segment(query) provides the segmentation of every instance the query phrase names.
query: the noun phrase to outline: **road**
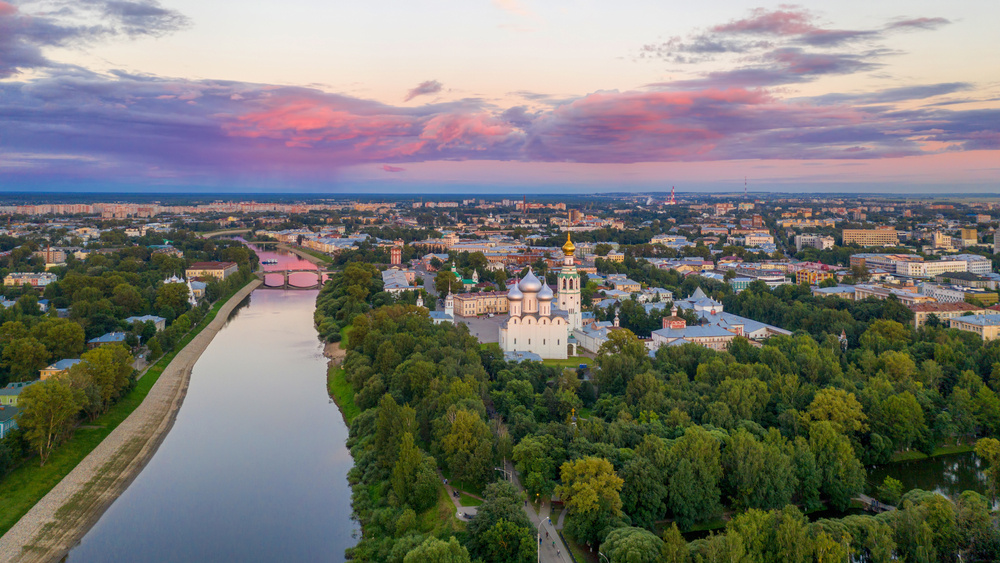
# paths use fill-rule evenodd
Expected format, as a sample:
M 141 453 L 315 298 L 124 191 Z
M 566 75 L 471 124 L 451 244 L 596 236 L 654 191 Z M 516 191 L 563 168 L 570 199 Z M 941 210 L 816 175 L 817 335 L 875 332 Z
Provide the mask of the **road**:
M 561 530 L 562 518 L 557 522 L 552 522 L 548 519 L 551 512 L 551 504 L 543 502 L 537 514 L 529 504 L 525 505 L 524 509 L 529 519 L 536 528 L 541 538 L 539 561 L 547 563 L 573 563 L 567 548 L 557 531 L 557 524 Z M 524 491 L 516 472 L 511 463 L 507 462 L 506 467 L 512 476 L 513 483 L 519 491 Z M 561 514 L 565 516 L 565 511 Z

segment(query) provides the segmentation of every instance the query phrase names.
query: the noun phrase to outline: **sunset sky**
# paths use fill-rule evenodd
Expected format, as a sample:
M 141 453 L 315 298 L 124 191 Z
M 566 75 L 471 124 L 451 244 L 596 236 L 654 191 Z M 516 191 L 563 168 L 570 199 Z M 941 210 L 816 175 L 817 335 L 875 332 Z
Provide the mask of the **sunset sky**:
M 752 190 L 924 193 L 1000 192 L 1000 2 L 993 0 L 765 4 L 736 1 L 695 2 L 567 0 L 468 0 L 223 2 L 219 0 L 0 0 L 0 190 L 225 191 L 463 193 L 552 193 L 636 190 L 721 191 L 742 189 L 745 176 Z

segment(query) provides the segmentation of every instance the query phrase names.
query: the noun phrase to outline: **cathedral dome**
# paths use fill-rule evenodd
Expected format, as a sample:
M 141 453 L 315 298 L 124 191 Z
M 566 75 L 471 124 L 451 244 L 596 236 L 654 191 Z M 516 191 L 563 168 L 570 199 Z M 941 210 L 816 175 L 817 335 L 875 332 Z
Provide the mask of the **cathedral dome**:
M 537 297 L 539 301 L 550 301 L 554 298 L 554 294 L 551 288 L 545 283 L 542 288 Z
M 514 284 L 508 294 L 507 297 L 509 301 L 519 301 L 523 300 L 524 296 L 522 292 L 518 289 L 518 284 Z
M 538 293 L 542 288 L 542 283 L 529 268 L 527 275 L 521 280 L 518 287 L 522 293 Z
M 570 238 L 570 233 L 567 233 L 567 239 L 566 243 L 562 246 L 562 250 L 565 256 L 573 256 L 575 252 L 576 248 L 572 242 Z

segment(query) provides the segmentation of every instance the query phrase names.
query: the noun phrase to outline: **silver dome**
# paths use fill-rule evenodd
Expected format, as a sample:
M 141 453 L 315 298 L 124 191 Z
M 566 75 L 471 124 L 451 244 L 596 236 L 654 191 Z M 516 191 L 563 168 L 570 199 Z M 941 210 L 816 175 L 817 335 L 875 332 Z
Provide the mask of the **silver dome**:
M 537 297 L 539 301 L 550 301 L 554 298 L 554 294 L 551 288 L 547 284 L 543 284 L 543 287 L 539 293 Z
M 513 284 L 512 287 L 507 296 L 509 301 L 519 301 L 523 300 L 524 296 L 522 292 L 518 289 L 518 284 Z
M 534 274 L 529 267 L 527 275 L 521 280 L 518 287 L 522 293 L 538 293 L 542 288 L 543 284 Z

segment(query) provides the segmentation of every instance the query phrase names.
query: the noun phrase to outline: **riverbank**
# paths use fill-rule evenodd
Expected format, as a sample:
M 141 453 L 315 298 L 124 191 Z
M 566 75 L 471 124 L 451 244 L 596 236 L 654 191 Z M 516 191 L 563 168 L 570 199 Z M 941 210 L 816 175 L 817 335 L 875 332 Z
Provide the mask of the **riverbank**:
M 131 483 L 150 459 L 172 426 L 187 389 L 191 369 L 219 331 L 224 327 L 231 313 L 261 282 L 254 279 L 224 303 L 213 308 L 213 315 L 197 334 L 192 335 L 189 342 L 172 357 L 156 378 L 153 372 L 161 365 L 157 363 L 140 382 L 148 385 L 148 393 L 137 407 L 14 525 L 0 539 L 0 562 L 15 561 L 55 561 L 64 556 L 83 536 L 111 504 Z
M 290 245 L 283 243 L 277 243 L 275 248 L 292 253 L 303 259 L 308 261 L 318 266 L 327 266 L 332 260 L 332 258 L 324 254 L 300 247 Z

